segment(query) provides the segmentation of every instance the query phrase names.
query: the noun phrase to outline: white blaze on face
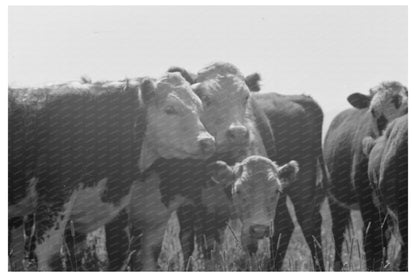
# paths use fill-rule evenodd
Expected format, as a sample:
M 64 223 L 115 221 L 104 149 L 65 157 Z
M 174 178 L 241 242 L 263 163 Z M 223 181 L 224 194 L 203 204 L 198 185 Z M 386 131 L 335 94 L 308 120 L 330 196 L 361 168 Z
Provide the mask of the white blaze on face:
M 376 120 L 382 117 L 386 118 L 386 123 L 390 122 L 396 118 L 401 116 L 407 113 L 408 107 L 408 95 L 407 88 L 397 82 L 385 82 L 370 90 L 370 92 L 373 96 L 370 105 L 369 109 Z
M 195 93 L 201 98 L 204 108 L 201 119 L 207 129 L 216 139 L 217 152 L 227 152 L 234 148 L 248 148 L 249 136 L 246 120 L 246 109 L 250 93 L 245 81 L 244 77 L 235 66 L 225 63 L 216 63 L 200 71 L 198 74 L 196 82 L 193 86 Z
M 177 158 L 181 159 L 190 158 L 200 159 L 207 158 L 213 154 L 215 150 L 215 142 L 213 137 L 209 134 L 200 120 L 200 115 L 202 108 L 201 100 L 195 95 L 190 86 L 182 77 L 179 73 L 169 73 L 160 79 L 156 84 L 148 80 L 143 82 L 141 89 L 141 95 L 147 111 L 146 133 L 142 147 L 139 167 L 142 172 L 152 164 L 158 157 L 169 158 Z

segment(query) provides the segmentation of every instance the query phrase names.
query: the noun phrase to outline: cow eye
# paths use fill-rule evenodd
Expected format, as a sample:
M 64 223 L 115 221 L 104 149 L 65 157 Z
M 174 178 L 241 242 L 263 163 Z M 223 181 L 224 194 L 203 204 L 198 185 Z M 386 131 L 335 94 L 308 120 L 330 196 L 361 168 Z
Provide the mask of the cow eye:
M 212 103 L 211 99 L 207 96 L 205 95 L 203 95 L 199 98 L 201 98 L 201 100 L 206 107 L 209 107 Z
M 178 112 L 173 106 L 170 106 L 166 107 L 164 111 L 165 111 L 166 114 L 170 115 L 174 115 L 178 114 Z
M 244 103 L 247 103 L 250 96 L 248 95 L 246 95 L 244 99 Z
M 398 109 L 399 108 L 401 104 L 401 100 L 399 95 L 394 95 L 391 102 L 393 103 L 396 109 Z

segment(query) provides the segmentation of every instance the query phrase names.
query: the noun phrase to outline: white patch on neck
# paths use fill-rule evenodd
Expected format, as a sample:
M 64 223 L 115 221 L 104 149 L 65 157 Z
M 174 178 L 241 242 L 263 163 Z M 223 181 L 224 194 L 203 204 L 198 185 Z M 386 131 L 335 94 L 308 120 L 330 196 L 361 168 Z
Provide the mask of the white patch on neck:
M 101 200 L 102 194 L 106 188 L 108 179 L 106 178 L 100 180 L 96 186 L 84 188 L 79 191 L 79 195 L 76 200 L 71 216 L 71 219 L 74 223 L 75 231 L 86 234 L 93 231 L 106 224 L 116 217 L 120 212 L 123 209 L 130 203 L 132 188 L 131 186 L 129 193 L 123 197 L 117 206 L 111 203 L 106 203 Z
M 71 196 L 68 202 L 64 204 L 63 210 L 56 215 L 56 220 L 51 228 L 45 232 L 42 236 L 42 242 L 36 243 L 36 247 L 35 252 L 38 259 L 38 270 L 43 271 L 49 271 L 53 269 L 50 266 L 51 260 L 54 256 L 58 255 L 63 242 L 64 233 L 66 225 L 70 218 L 71 213 L 79 193 L 77 189 Z

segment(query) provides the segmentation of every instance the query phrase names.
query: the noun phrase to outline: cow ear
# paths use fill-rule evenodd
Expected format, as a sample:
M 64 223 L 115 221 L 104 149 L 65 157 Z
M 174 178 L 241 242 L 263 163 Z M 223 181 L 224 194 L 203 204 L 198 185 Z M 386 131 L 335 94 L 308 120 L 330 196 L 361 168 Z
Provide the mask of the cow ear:
M 144 103 L 146 105 L 154 98 L 155 94 L 155 85 L 153 81 L 149 78 L 144 78 L 141 83 L 140 87 L 140 91 L 141 99 Z
M 357 92 L 350 95 L 349 95 L 347 99 L 350 104 L 354 107 L 358 109 L 362 109 L 367 108 L 369 107 L 371 100 L 371 96 L 366 95 Z
M 227 185 L 231 183 L 234 179 L 234 174 L 233 169 L 224 162 L 222 161 L 218 161 L 208 165 L 208 173 L 212 180 L 217 184 Z
M 296 180 L 297 175 L 299 171 L 299 165 L 297 161 L 290 161 L 290 162 L 278 168 L 277 175 L 277 176 L 279 180 L 282 185 L 282 190 L 283 190 L 292 183 Z
M 365 137 L 362 142 L 362 150 L 364 155 L 368 157 L 370 155 L 371 151 L 373 148 L 375 144 L 375 139 L 371 138 L 373 137 Z
M 188 83 L 193 84 L 196 82 L 196 75 L 189 72 L 185 69 L 180 67 L 170 67 L 168 70 L 168 72 L 179 72 L 182 76 Z
M 249 75 L 245 78 L 245 82 L 251 92 L 256 92 L 260 91 L 260 82 L 261 78 L 260 74 L 256 73 L 254 73 Z

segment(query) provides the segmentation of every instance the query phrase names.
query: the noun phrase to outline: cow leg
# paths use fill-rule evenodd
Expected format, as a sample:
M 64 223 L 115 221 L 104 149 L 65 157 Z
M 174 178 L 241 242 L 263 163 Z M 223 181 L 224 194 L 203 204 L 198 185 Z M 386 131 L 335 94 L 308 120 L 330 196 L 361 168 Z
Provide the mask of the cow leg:
M 179 208 L 184 202 L 184 197 L 175 197 L 170 202 L 167 208 L 161 201 L 161 196 L 159 188 L 160 179 L 156 175 L 152 175 L 144 182 L 137 182 L 133 187 L 131 203 L 129 211 L 132 225 L 133 234 L 142 234 L 140 244 L 141 250 L 141 254 L 132 256 L 132 264 L 133 270 L 140 267 L 145 271 L 154 271 L 159 268 L 157 262 L 163 240 L 164 233 L 166 229 L 168 221 L 173 211 Z M 137 249 L 131 249 L 137 253 Z M 142 261 L 138 260 L 141 256 Z
M 342 257 L 342 248 L 344 240 L 344 234 L 348 225 L 350 221 L 350 210 L 340 206 L 335 200 L 329 198 L 329 206 L 331 214 L 332 220 L 332 231 L 334 239 L 334 246 L 335 250 L 334 259 L 334 271 L 341 271 L 343 266 Z
M 359 194 L 358 192 L 361 214 L 364 224 L 363 228 L 364 248 L 366 259 L 367 266 L 367 270 L 372 271 L 379 271 L 383 269 L 383 249 L 386 245 L 383 245 L 383 240 L 384 232 L 382 224 L 384 219 L 384 217 L 380 210 L 376 207 L 373 201 L 373 197 L 372 192 L 370 185 L 361 184 Z
M 274 233 L 272 237 L 270 242 L 271 264 L 271 270 L 281 270 L 283 263 L 284 258 L 289 244 L 291 236 L 294 230 L 294 225 L 288 209 L 286 201 L 287 197 L 278 200 L 274 222 Z
M 69 201 L 63 206 L 62 210 L 58 212 L 54 212 L 53 215 L 49 215 L 49 217 L 52 217 L 52 223 L 46 230 L 39 225 L 39 229 L 45 230 L 37 238 L 36 246 L 35 251 L 37 257 L 38 263 L 38 270 L 43 271 L 50 271 L 54 269 L 59 266 L 60 260 L 60 250 L 63 243 L 64 238 L 65 228 L 70 218 L 71 214 L 78 192 L 74 192 L 71 196 Z M 39 222 L 42 223 L 41 219 Z
M 398 222 L 399 226 L 399 230 L 403 243 L 401 249 L 401 256 L 400 265 L 399 267 L 400 271 L 408 271 L 408 201 L 407 197 L 408 197 L 407 191 L 406 192 L 402 192 L 398 199 L 399 203 Z
M 24 232 L 25 226 L 24 222 L 21 217 L 19 218 L 14 218 L 9 220 L 9 271 L 24 271 L 23 263 L 25 256 L 25 243 Z
M 294 204 L 296 215 L 304 236 L 307 243 L 311 251 L 314 268 L 315 271 L 324 271 L 325 269 L 323 259 L 322 249 L 321 230 L 322 218 L 319 209 L 316 207 L 302 207 L 301 204 L 294 202 Z
M 187 266 L 190 258 L 194 250 L 194 234 L 195 210 L 194 205 L 189 204 L 179 207 L 177 213 L 180 229 L 180 241 L 182 249 L 184 261 L 184 270 L 188 270 Z
M 105 225 L 106 242 L 106 246 L 108 258 L 108 271 L 116 271 L 120 270 L 123 266 L 128 257 L 129 243 L 130 240 L 128 232 L 128 215 L 124 209 L 116 218 L 109 223 Z

